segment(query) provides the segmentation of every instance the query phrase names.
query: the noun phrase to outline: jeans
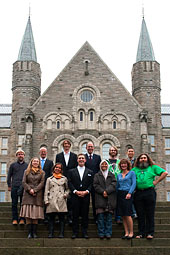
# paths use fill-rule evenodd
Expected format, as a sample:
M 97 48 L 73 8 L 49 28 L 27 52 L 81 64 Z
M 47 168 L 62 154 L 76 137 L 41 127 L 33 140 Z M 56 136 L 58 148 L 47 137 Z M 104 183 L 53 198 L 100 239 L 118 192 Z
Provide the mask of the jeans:
M 112 235 L 112 214 L 108 212 L 104 212 L 106 213 L 100 213 L 97 215 L 98 219 L 97 218 L 98 226 L 98 233 L 99 237 L 110 236 Z
M 21 208 L 22 199 L 22 195 L 20 196 L 18 196 L 17 191 L 19 190 L 20 186 L 13 186 L 11 190 L 12 207 L 12 220 L 17 220 L 18 222 L 18 211 L 17 207 L 18 203 L 18 197 L 20 197 L 20 206 Z M 23 217 L 22 219 L 24 219 Z

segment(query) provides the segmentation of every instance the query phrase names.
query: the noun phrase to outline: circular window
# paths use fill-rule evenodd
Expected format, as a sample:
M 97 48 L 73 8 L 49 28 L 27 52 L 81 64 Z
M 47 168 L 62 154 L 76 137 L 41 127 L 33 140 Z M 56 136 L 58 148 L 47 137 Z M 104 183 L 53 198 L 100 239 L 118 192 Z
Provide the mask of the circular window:
M 91 91 L 87 90 L 84 90 L 81 94 L 81 100 L 84 102 L 89 102 L 93 99 L 93 95 Z

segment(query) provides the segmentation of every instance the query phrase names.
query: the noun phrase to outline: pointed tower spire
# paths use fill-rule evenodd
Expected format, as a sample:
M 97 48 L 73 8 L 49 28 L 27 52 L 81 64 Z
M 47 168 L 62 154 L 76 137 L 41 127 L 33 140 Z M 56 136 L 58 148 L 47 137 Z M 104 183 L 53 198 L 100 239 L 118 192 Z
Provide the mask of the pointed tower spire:
M 27 24 L 24 35 L 22 41 L 20 49 L 18 56 L 18 61 L 33 61 L 37 62 L 36 52 L 35 47 L 33 35 L 31 23 L 30 18 L 30 16 L 29 16 Z
M 155 61 L 155 58 L 153 49 L 151 41 L 149 35 L 146 25 L 144 17 L 144 14 L 143 17 L 140 36 L 137 53 L 136 62 L 143 61 Z

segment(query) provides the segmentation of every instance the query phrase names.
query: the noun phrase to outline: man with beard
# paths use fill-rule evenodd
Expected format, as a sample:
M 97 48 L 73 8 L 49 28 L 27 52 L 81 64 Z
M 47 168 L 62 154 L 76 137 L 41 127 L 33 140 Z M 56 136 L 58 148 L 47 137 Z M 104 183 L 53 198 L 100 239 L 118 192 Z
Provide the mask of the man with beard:
M 109 166 L 109 169 L 108 170 L 114 174 L 117 181 L 117 175 L 122 171 L 119 168 L 119 164 L 120 160 L 118 158 L 117 160 L 118 150 L 116 146 L 111 146 L 109 150 L 109 158 L 110 159 L 106 160 Z M 118 214 L 117 216 L 117 208 L 115 211 L 115 221 L 117 224 L 121 224 L 122 223 L 121 218 Z
M 11 191 L 12 207 L 12 223 L 13 225 L 17 225 L 18 223 L 18 211 L 17 207 L 18 203 L 18 197 L 20 197 L 20 205 L 21 205 L 23 193 L 22 182 L 23 177 L 24 173 L 28 166 L 28 164 L 24 162 L 25 153 L 23 150 L 19 149 L 16 152 L 17 161 L 11 164 L 8 173 L 7 181 L 8 187 L 8 191 Z M 25 224 L 24 219 L 25 218 L 20 218 L 19 220 L 19 224 L 21 225 Z
M 134 197 L 134 202 L 138 217 L 138 228 L 139 232 L 136 238 L 142 238 L 146 236 L 147 240 L 153 239 L 154 231 L 154 214 L 155 210 L 156 198 L 155 186 L 166 177 L 168 173 L 163 169 L 153 163 L 152 159 L 145 153 L 144 153 L 140 155 L 139 155 L 137 159 L 136 158 L 135 166 L 133 169 L 136 175 L 136 191 Z M 155 180 L 156 176 L 160 177 Z

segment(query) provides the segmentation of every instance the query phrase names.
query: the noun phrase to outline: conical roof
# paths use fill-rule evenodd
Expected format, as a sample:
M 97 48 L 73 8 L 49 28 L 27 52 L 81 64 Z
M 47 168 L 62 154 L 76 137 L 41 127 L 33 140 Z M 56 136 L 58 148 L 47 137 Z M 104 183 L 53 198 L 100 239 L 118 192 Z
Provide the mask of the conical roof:
M 24 35 L 22 41 L 20 49 L 18 56 L 18 61 L 33 61 L 37 62 L 37 60 L 35 46 L 33 35 L 31 23 L 30 18 L 29 16 L 28 20 Z
M 153 49 L 151 41 L 149 35 L 144 18 L 143 17 L 142 23 L 140 36 L 139 40 L 138 49 L 137 53 L 136 62 L 143 61 L 155 61 L 155 58 Z

